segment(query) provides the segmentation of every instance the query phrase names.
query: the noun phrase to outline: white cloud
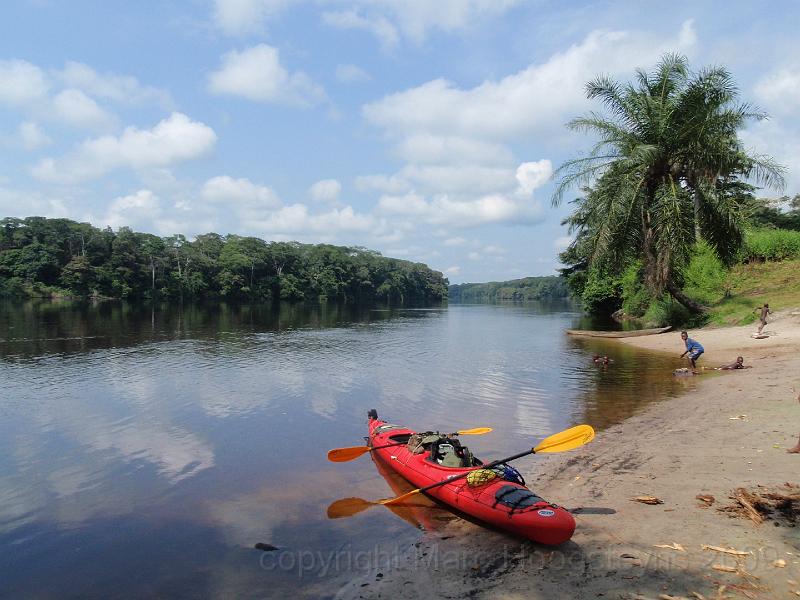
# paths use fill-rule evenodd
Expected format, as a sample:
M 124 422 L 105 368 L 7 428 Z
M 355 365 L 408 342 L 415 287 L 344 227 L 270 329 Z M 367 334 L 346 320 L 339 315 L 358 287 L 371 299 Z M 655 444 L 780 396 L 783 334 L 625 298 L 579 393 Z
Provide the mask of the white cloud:
M 0 102 L 13 106 L 26 106 L 33 102 L 37 102 L 45 98 L 49 90 L 49 84 L 43 71 L 38 67 L 24 60 L 11 59 L 13 60 L 0 60 Z
M 48 137 L 37 123 L 27 121 L 20 124 L 18 131 L 21 144 L 27 150 L 34 150 L 52 143 L 52 140 Z
M 476 261 L 481 260 L 482 256 L 477 252 L 470 252 L 466 257 L 470 260 Z
M 452 237 L 454 238 L 449 238 L 444 241 L 442 245 L 449 247 L 460 246 L 466 243 L 468 241 L 462 237 Z
M 448 165 L 424 165 L 408 164 L 400 171 L 399 178 L 411 183 L 414 189 L 420 189 L 433 193 L 450 193 L 475 195 L 509 191 L 514 188 L 514 169 L 476 164 Z
M 310 233 L 330 235 L 334 235 L 338 233 L 357 232 L 363 233 L 382 228 L 381 223 L 377 222 L 371 215 L 356 213 L 352 207 L 348 206 L 322 213 L 314 214 L 309 211 L 307 206 L 299 203 L 283 207 L 273 212 L 265 220 L 252 224 L 259 229 L 272 234 L 280 233 L 285 234 L 306 234 Z
M 498 256 L 506 254 L 507 250 L 501 247 L 493 245 L 488 245 L 483 247 L 483 252 L 490 255 L 494 256 Z
M 73 61 L 67 61 L 63 70 L 55 72 L 55 77 L 67 87 L 81 90 L 94 97 L 111 100 L 123 104 L 140 104 L 153 103 L 169 109 L 172 105 L 172 101 L 168 92 L 154 87 L 142 85 L 135 77 L 108 73 L 100 74 L 86 64 Z
M 368 31 L 377 37 L 384 48 L 389 49 L 395 47 L 399 40 L 399 34 L 396 27 L 383 15 L 367 16 L 362 15 L 359 11 L 352 9 L 351 10 L 327 12 L 323 14 L 323 22 L 327 25 L 341 29 L 358 29 Z
M 800 69 L 782 68 L 770 73 L 758 82 L 755 87 L 756 97 L 773 111 L 792 114 L 797 112 L 800 107 Z
M 305 107 L 320 103 L 325 100 L 325 93 L 322 87 L 312 82 L 308 76 L 301 72 L 289 73 L 280 63 L 278 49 L 265 44 L 260 44 L 240 52 L 232 51 L 223 55 L 221 68 L 209 76 L 208 88 L 212 93 L 240 96 L 253 101 Z
M 371 79 L 368 73 L 358 66 L 353 64 L 339 64 L 336 68 L 335 75 L 337 80 L 343 83 L 353 83 L 367 81 Z
M 310 187 L 309 192 L 312 200 L 319 202 L 335 202 L 338 200 L 342 187 L 339 181 L 335 179 L 325 179 L 315 183 Z
M 534 133 L 562 126 L 566 116 L 587 106 L 583 91 L 585 83 L 600 73 L 629 76 L 632 68 L 641 65 L 648 66 L 659 59 L 665 50 L 686 52 L 696 41 L 691 21 L 687 21 L 675 38 L 655 42 L 649 32 L 593 31 L 580 43 L 540 64 L 533 64 L 519 72 L 505 77 L 498 81 L 487 81 L 471 89 L 461 89 L 445 79 L 437 79 L 364 106 L 363 113 L 368 121 L 392 134 L 405 136 L 421 132 L 441 136 L 454 135 L 469 139 L 509 141 L 526 137 Z
M 546 158 L 538 161 L 522 163 L 517 169 L 516 176 L 519 186 L 520 193 L 527 195 L 531 195 L 535 189 L 540 187 L 550 180 L 553 174 L 552 162 Z
M 201 187 L 200 196 L 205 202 L 201 204 L 195 203 L 191 206 L 192 213 L 202 215 L 211 223 L 227 223 L 235 231 L 272 239 L 304 239 L 309 241 L 332 240 L 343 234 L 360 233 L 375 238 L 384 238 L 396 234 L 388 230 L 387 221 L 371 214 L 357 212 L 351 206 L 337 207 L 321 211 L 313 211 L 307 205 L 300 203 L 284 205 L 273 190 L 267 186 L 256 184 L 245 178 L 235 179 L 228 176 L 220 176 L 210 179 Z M 323 180 L 317 189 L 330 194 L 336 186 L 332 185 L 336 180 Z
M 453 32 L 468 29 L 476 23 L 485 23 L 486 19 L 503 13 L 515 5 L 520 4 L 522 0 L 437 0 L 433 3 L 429 0 L 340 0 L 347 8 L 343 10 L 330 11 L 323 14 L 323 20 L 326 24 L 343 29 L 359 29 L 367 31 L 376 36 L 384 48 L 391 48 L 396 46 L 402 36 L 418 44 L 423 43 L 430 31 L 435 29 L 445 32 Z M 327 1 L 328 5 L 337 3 Z
M 482 164 L 505 165 L 513 161 L 513 155 L 505 145 L 480 140 L 443 135 L 435 135 L 425 132 L 410 135 L 402 139 L 397 146 L 397 154 L 405 160 L 417 163 L 462 165 L 466 163 L 473 164 L 478 163 Z
M 214 0 L 214 18 L 218 26 L 229 35 L 240 35 L 259 32 L 267 21 L 288 8 L 302 3 L 322 5 L 329 8 L 341 5 L 341 10 L 332 9 L 322 14 L 324 22 L 334 27 L 363 29 L 375 35 L 384 45 L 393 46 L 403 36 L 417 43 L 422 43 L 432 29 L 449 32 L 468 29 L 476 23 L 483 23 L 488 18 L 502 14 L 515 5 L 521 4 L 521 0 L 415 0 Z
M 492 223 L 519 224 L 531 224 L 541 221 L 543 214 L 539 204 L 528 201 L 521 201 L 507 196 L 496 194 L 482 196 L 476 199 L 457 201 L 445 195 L 438 195 L 429 201 L 417 193 L 410 193 L 403 196 L 392 196 L 386 195 L 380 198 L 377 210 L 378 214 L 407 217 L 433 225 L 445 225 L 457 227 L 472 227 Z
M 68 61 L 63 70 L 46 71 L 24 60 L 0 60 L 0 103 L 13 107 L 38 121 L 50 121 L 74 127 L 93 129 L 108 129 L 116 125 L 118 119 L 105 107 L 100 105 L 97 100 L 127 104 L 139 104 L 154 102 L 161 106 L 171 106 L 169 94 L 156 88 L 141 85 L 134 77 L 111 74 L 99 74 L 90 67 L 82 63 Z
M 439 164 L 421 164 L 413 162 L 404 166 L 399 172 L 393 175 L 370 175 L 358 176 L 355 181 L 356 188 L 360 191 L 375 191 L 392 195 L 402 194 L 413 190 L 434 193 L 450 193 L 460 196 L 472 196 L 496 192 L 506 193 L 514 190 L 516 181 L 514 169 L 509 166 L 466 162 L 458 164 L 447 162 Z
M 448 276 L 456 276 L 460 275 L 462 268 L 459 266 L 450 266 L 444 270 L 444 274 Z
M 161 215 L 161 201 L 152 191 L 144 189 L 129 195 L 116 198 L 112 200 L 105 215 L 97 220 L 102 226 L 109 226 L 116 229 L 122 226 L 129 226 L 133 228 L 158 220 Z
M 530 137 L 562 134 L 564 121 L 589 106 L 584 93 L 585 83 L 601 73 L 629 77 L 635 66 L 649 66 L 660 58 L 664 51 L 689 51 L 695 42 L 692 21 L 687 21 L 672 39 L 654 40 L 650 32 L 628 31 L 592 31 L 580 42 L 540 63 L 534 63 L 515 73 L 468 88 L 463 88 L 443 79 L 437 79 L 407 90 L 392 94 L 362 107 L 364 120 L 380 129 L 405 164 L 394 175 L 372 175 L 356 178 L 358 189 L 383 191 L 376 210 L 378 214 L 439 226 L 472 227 L 487 224 L 528 225 L 540 222 L 544 217 L 540 204 L 531 196 L 551 179 L 554 167 L 549 159 L 518 163 L 512 150 L 514 144 L 528 141 Z M 454 29 L 460 25 L 457 19 L 450 24 Z M 412 11 L 420 6 L 411 1 Z M 481 255 L 492 255 L 484 249 Z
M 256 32 L 262 27 L 264 21 L 291 5 L 296 4 L 297 0 L 215 0 L 215 18 L 219 26 L 227 33 L 233 35 L 239 35 Z
M 46 158 L 32 168 L 32 174 L 40 180 L 57 183 L 73 183 L 92 179 L 118 168 L 160 168 L 201 157 L 214 146 L 217 136 L 209 126 L 192 120 L 184 114 L 176 112 L 150 129 L 143 130 L 135 127 L 127 127 L 120 136 L 104 136 L 85 141 L 68 154 L 58 159 Z
M 81 91 L 76 89 L 66 89 L 57 94 L 52 100 L 54 113 L 58 120 L 79 127 L 93 129 L 107 129 L 113 126 L 116 121 L 115 117 L 103 109 L 91 98 Z
M 257 206 L 261 208 L 275 208 L 280 206 L 280 201 L 274 191 L 268 187 L 254 184 L 246 178 L 234 179 L 228 176 L 217 176 L 206 181 L 201 191 L 202 198 L 217 202 L 230 202 L 234 207 L 245 205 Z
M 4 187 L 0 185 L 0 213 L 4 216 L 27 217 L 33 214 L 53 218 L 71 216 L 67 208 L 69 198 L 47 196 L 37 190 L 23 190 Z
M 427 0 L 362 0 L 361 5 L 388 14 L 407 37 L 418 43 L 423 41 L 431 29 L 437 29 L 446 32 L 450 32 L 467 29 L 477 23 L 485 23 L 488 18 L 500 15 L 516 5 L 521 4 L 522 0 L 438 0 L 434 2 Z

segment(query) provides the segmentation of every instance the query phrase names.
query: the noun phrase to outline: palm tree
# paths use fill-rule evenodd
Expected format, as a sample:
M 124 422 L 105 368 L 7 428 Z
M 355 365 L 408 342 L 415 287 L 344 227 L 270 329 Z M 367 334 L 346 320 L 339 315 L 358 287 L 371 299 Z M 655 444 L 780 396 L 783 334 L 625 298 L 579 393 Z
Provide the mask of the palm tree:
M 743 191 L 748 187 L 745 180 L 776 188 L 783 188 L 783 168 L 768 157 L 747 153 L 737 135 L 746 122 L 767 117 L 747 104 L 737 103 L 738 92 L 730 72 L 718 66 L 690 74 L 686 57 L 670 54 L 664 56 L 652 74 L 637 69 L 634 83 L 621 84 L 607 77 L 599 77 L 586 85 L 587 98 L 601 100 L 610 116 L 593 113 L 570 121 L 569 128 L 597 135 L 597 141 L 588 156 L 567 161 L 555 172 L 560 181 L 553 196 L 554 206 L 559 204 L 566 190 L 576 183 L 590 187 L 567 222 L 588 255 L 589 265 L 610 265 L 620 271 L 634 259 L 642 260 L 646 285 L 655 296 L 666 290 L 688 309 L 699 312 L 706 308 L 686 296 L 678 284 L 682 268 L 688 263 L 694 242 L 702 239 L 709 243 L 723 261 L 730 263 L 743 241 Z

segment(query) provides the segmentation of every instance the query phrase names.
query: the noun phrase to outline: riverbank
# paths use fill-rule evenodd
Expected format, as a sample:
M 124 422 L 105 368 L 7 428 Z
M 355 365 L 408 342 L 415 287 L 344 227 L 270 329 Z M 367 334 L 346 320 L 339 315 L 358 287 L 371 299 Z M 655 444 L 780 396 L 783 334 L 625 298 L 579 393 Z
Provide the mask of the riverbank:
M 763 494 L 788 491 L 784 483 L 800 484 L 800 455 L 786 453 L 800 435 L 800 354 L 800 316 L 782 312 L 764 329 L 771 337 L 758 340 L 751 338 L 755 326 L 690 331 L 707 349 L 701 362 L 708 366 L 729 362 L 740 354 L 753 369 L 696 376 L 697 384 L 681 397 L 664 401 L 599 434 L 595 441 L 575 453 L 538 457 L 534 472 L 525 472 L 531 488 L 544 497 L 575 510 L 578 526 L 572 542 L 555 549 L 538 546 L 459 520 L 427 534 L 411 548 L 402 549 L 367 575 L 345 584 L 336 598 L 408 598 L 421 597 L 502 599 L 613 598 L 787 598 L 800 596 L 800 524 L 777 514 L 758 525 L 746 517 L 741 504 L 729 497 L 739 488 Z M 683 349 L 678 331 L 656 336 L 624 339 L 619 342 L 671 353 L 677 357 Z M 639 496 L 653 496 L 662 503 L 652 505 L 630 500 Z M 746 553 L 738 557 L 719 548 Z

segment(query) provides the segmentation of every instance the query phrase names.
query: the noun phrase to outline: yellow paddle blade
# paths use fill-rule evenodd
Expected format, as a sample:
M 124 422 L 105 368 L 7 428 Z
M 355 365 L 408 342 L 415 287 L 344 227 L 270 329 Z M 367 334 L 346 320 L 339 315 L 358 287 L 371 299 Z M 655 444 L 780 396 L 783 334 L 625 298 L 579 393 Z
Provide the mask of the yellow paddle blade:
M 362 455 L 370 450 L 370 448 L 365 446 L 360 446 L 358 447 L 350 447 L 333 449 L 328 452 L 327 457 L 329 461 L 336 462 L 344 462 L 352 460 Z
M 457 431 L 456 434 L 461 435 L 482 435 L 493 431 L 493 429 L 489 427 L 483 427 L 479 428 L 475 428 L 466 430 Z
M 351 497 L 338 500 L 329 505 L 327 512 L 328 519 L 334 519 L 348 517 L 355 515 L 372 506 L 378 504 L 373 502 L 368 501 L 355 497 Z
M 415 489 L 402 495 L 394 498 L 380 500 L 375 504 L 385 505 L 389 505 L 400 504 L 404 501 L 420 492 L 420 489 Z
M 595 433 L 592 427 L 584 424 L 576 426 L 545 438 L 534 449 L 534 453 L 560 452 L 567 451 L 581 446 L 589 442 L 594 439 Z

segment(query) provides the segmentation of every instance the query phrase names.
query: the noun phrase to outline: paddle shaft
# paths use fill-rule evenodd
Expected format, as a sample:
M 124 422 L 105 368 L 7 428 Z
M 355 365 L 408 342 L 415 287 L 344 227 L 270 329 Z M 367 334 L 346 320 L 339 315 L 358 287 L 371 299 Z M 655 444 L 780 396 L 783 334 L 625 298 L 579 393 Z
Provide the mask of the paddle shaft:
M 406 445 L 406 442 L 399 442 L 395 443 L 373 447 L 369 447 L 369 451 L 371 451 L 392 447 L 401 446 Z
M 381 449 L 398 446 L 402 446 L 407 444 L 407 442 L 398 442 L 394 443 L 381 446 L 369 447 L 369 451 Z M 469 430 L 464 432 L 456 432 L 449 435 L 456 436 L 462 434 L 472 434 Z M 516 456 L 512 458 L 517 458 Z M 491 431 L 491 429 L 488 430 Z M 507 459 L 510 460 L 512 459 Z
M 490 469 L 501 464 L 535 453 L 535 449 L 530 449 L 523 452 L 501 459 L 496 460 L 484 465 L 482 465 L 477 469 L 470 470 L 459 475 L 450 477 L 444 480 L 424 487 L 415 491 L 417 492 L 423 492 L 466 477 L 475 470 L 486 469 Z

